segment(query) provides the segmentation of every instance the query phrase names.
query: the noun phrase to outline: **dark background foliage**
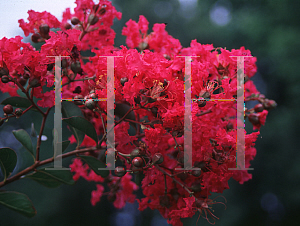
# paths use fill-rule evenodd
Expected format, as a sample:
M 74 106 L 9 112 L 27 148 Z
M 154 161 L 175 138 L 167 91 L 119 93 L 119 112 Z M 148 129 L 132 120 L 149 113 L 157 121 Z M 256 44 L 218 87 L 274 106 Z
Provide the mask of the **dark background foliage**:
M 154 23 L 167 23 L 167 30 L 171 35 L 180 40 L 183 46 L 188 47 L 192 38 L 203 44 L 209 44 L 213 43 L 215 47 L 238 48 L 242 46 L 251 50 L 252 54 L 257 57 L 258 72 L 253 78 L 259 90 L 269 98 L 277 101 L 278 107 L 269 113 L 266 125 L 262 127 L 260 135 L 256 145 L 257 155 L 252 164 L 254 171 L 252 171 L 253 179 L 242 185 L 233 180 L 229 181 L 230 189 L 222 193 L 227 199 L 227 211 L 221 206 L 216 205 L 214 214 L 221 218 L 215 224 L 224 226 L 241 225 L 299 225 L 300 195 L 299 191 L 300 169 L 300 153 L 297 147 L 297 140 L 299 136 L 300 114 L 299 101 L 300 91 L 298 69 L 299 61 L 299 40 L 300 34 L 298 14 L 300 7 L 300 0 L 225 0 L 213 1 L 209 0 L 151 1 L 139 0 L 114 0 L 114 6 L 123 13 L 122 19 L 115 22 L 114 28 L 117 33 L 116 45 L 125 44 L 125 38 L 121 36 L 121 29 L 130 18 L 137 21 L 139 15 L 144 15 L 149 20 L 151 29 Z M 90 203 L 90 194 L 96 187 L 94 183 L 89 183 L 81 179 L 73 186 L 63 185 L 56 189 L 49 189 L 27 179 L 23 179 L 6 186 L 5 189 L 23 192 L 32 200 L 38 212 L 34 218 L 29 219 L 0 206 L 0 225 L 123 225 L 127 226 L 167 225 L 166 221 L 161 218 L 157 212 L 148 210 L 140 213 L 137 209 L 137 203 L 127 206 L 122 210 L 115 210 L 112 205 L 104 198 L 93 208 Z M 8 146 L 15 149 L 22 158 L 18 163 L 18 168 L 25 167 L 27 157 L 10 130 L 23 128 L 29 132 L 32 121 L 37 132 L 41 123 L 41 119 L 37 113 L 31 113 L 28 120 L 22 120 L 14 119 L 0 128 L 0 147 Z M 45 134 L 49 139 L 41 144 L 45 157 L 51 155 L 51 145 L 53 122 L 51 116 L 46 125 Z M 191 219 L 183 219 L 184 225 L 196 225 L 198 215 Z M 199 219 L 199 225 L 210 225 L 203 219 Z M 251 132 L 251 126 L 246 123 L 247 131 Z M 1 93 L 1 101 L 8 95 Z M 69 131 L 64 131 L 65 138 L 69 135 Z M 71 159 L 67 159 L 64 166 L 67 166 Z M 143 196 L 139 190 L 138 195 Z

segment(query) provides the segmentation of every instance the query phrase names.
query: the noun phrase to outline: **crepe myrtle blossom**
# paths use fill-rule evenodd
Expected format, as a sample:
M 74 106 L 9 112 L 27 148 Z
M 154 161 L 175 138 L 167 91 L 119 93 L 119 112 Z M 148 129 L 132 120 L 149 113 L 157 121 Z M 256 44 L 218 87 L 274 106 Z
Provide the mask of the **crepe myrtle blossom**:
M 232 56 L 252 56 L 250 51 L 243 47 L 230 50 L 208 44 L 201 44 L 196 39 L 191 41 L 190 46 L 184 48 L 177 39 L 168 34 L 165 24 L 154 24 L 151 32 L 148 27 L 149 23 L 145 17 L 141 15 L 138 22 L 131 20 L 125 23 L 122 33 L 126 38 L 126 46 L 114 47 L 115 32 L 111 27 L 115 18 L 120 19 L 122 14 L 116 10 L 110 1 L 102 0 L 95 4 L 92 0 L 76 0 L 77 6 L 72 14 L 69 8 L 65 10 L 61 21 L 46 11 L 42 12 L 28 11 L 29 16 L 27 21 L 20 19 L 19 23 L 26 36 L 31 35 L 32 41 L 43 43 L 39 50 L 24 42 L 20 36 L 8 39 L 4 37 L 0 41 L 0 63 L 1 91 L 17 98 L 23 91 L 29 104 L 22 105 L 26 110 L 6 105 L 4 111 L 4 117 L 0 119 L 0 126 L 11 117 L 21 117 L 32 108 L 43 114 L 42 132 L 48 112 L 54 105 L 54 96 L 55 60 L 53 56 L 64 56 L 61 61 L 62 99 L 73 99 L 71 115 L 83 117 L 86 122 L 94 128 L 98 141 L 88 132 L 80 140 L 77 131 L 69 138 L 70 143 L 77 143 L 76 150 L 62 154 L 62 157 L 75 156 L 70 166 L 74 182 L 80 178 L 97 183 L 91 195 L 91 204 L 96 205 L 105 195 L 116 208 L 122 208 L 128 202 L 133 202 L 136 198 L 135 192 L 141 187 L 144 197 L 138 200 L 140 211 L 148 208 L 157 210 L 173 225 L 182 226 L 181 218 L 191 217 L 198 214 L 212 223 L 218 218 L 212 213 L 213 204 L 221 203 L 210 199 L 211 193 L 222 193 L 225 189 L 229 189 L 228 181 L 231 177 L 242 184 L 252 178 L 251 174 L 245 170 L 228 170 L 236 167 L 237 131 L 238 125 L 244 124 L 237 116 L 237 90 L 241 88 L 237 84 L 237 58 Z M 265 123 L 269 110 L 276 106 L 275 101 L 268 99 L 257 90 L 250 78 L 257 72 L 256 57 L 244 57 L 244 89 L 245 101 L 257 101 L 255 108 L 245 109 L 245 119 L 249 120 L 255 131 L 245 134 L 245 167 L 249 168 L 250 162 L 256 156 L 255 142 L 259 134 L 259 130 Z M 192 56 L 191 67 L 191 84 L 192 109 L 190 117 L 192 124 L 192 169 L 176 170 L 183 167 L 186 156 L 184 155 L 185 81 L 185 58 L 176 56 Z M 115 116 L 108 115 L 107 102 L 107 56 L 114 56 L 114 108 Z M 15 180 L 44 164 L 51 162 L 54 158 L 42 161 L 38 158 L 41 142 L 39 138 L 37 146 L 35 165 L 8 179 L 0 185 L 2 186 Z M 109 117 L 114 117 L 115 150 L 107 147 L 106 140 L 107 133 L 106 126 Z M 98 170 L 93 164 L 104 165 L 109 154 L 115 157 L 116 170 Z M 89 50 L 94 54 L 90 57 L 82 57 L 82 51 Z M 74 127 L 80 130 L 74 123 L 67 126 L 74 132 Z M 46 114 L 42 108 L 48 108 Z

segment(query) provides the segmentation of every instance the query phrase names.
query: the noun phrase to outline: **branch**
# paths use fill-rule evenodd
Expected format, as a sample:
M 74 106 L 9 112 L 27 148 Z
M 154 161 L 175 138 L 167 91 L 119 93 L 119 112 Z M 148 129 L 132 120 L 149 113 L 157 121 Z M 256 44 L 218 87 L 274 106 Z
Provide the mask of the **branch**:
M 189 193 L 190 197 L 192 197 L 192 196 L 196 198 L 194 195 L 194 192 L 190 191 L 184 184 L 177 180 L 174 176 L 170 174 L 166 171 L 162 169 L 162 168 L 157 165 L 155 165 L 156 168 L 164 174 L 170 177 L 171 179 L 172 177 L 172 180 L 178 184 L 183 188 Z
M 42 134 L 44 129 L 46 120 L 49 113 L 51 109 L 51 106 L 46 112 L 43 117 L 43 119 L 39 134 L 38 141 L 37 139 L 36 155 L 36 161 L 39 161 L 39 153 L 40 149 L 41 141 Z
M 36 170 L 39 167 L 53 162 L 54 160 L 55 159 L 68 157 L 74 155 L 81 153 L 93 151 L 97 151 L 98 149 L 94 147 L 88 147 L 90 148 L 79 149 L 81 150 L 76 150 L 66 153 L 56 156 L 55 158 L 53 157 L 47 159 L 42 161 L 37 161 L 32 165 L 25 169 L 21 171 L 15 175 L 9 178 L 5 181 L 0 182 L 0 187 L 2 187 L 8 184 L 21 178 L 32 171 Z

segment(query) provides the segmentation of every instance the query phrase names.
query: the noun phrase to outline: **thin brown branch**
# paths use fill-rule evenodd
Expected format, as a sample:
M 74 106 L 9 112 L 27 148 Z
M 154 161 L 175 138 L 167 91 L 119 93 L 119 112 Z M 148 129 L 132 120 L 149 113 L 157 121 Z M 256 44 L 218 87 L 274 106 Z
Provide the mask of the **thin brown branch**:
M 47 117 L 51 109 L 51 106 L 46 112 L 43 117 L 42 124 L 40 129 L 39 136 L 37 141 L 36 154 L 36 160 L 38 163 L 39 159 L 39 155 L 41 143 L 41 139 L 42 135 L 45 125 Z

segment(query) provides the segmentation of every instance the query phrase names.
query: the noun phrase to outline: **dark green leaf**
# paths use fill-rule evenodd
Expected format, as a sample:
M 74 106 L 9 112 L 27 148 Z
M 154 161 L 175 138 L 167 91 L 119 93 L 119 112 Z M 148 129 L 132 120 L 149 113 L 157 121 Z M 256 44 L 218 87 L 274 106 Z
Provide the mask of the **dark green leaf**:
M 1 105 L 5 105 L 9 104 L 13 106 L 14 107 L 23 108 L 27 108 L 31 106 L 32 104 L 27 98 L 14 96 L 15 97 L 11 97 L 7 98 L 1 102 Z M 30 109 L 33 110 L 37 111 L 37 109 L 33 107 Z
M 17 161 L 17 156 L 14 150 L 13 150 L 9 148 L 0 148 L 0 165 L 4 178 L 4 182 L 6 179 L 13 171 L 16 165 Z
M 68 140 L 64 141 L 62 143 L 62 153 L 65 152 L 65 151 L 69 145 L 70 143 L 70 141 Z
M 36 211 L 32 203 L 28 197 L 24 194 L 16 192 L 10 191 L 2 191 L 4 192 L 0 192 L 0 204 L 1 204 L 28 217 L 32 217 L 36 215 Z
M 60 155 L 61 154 L 66 150 L 70 143 L 70 141 L 68 140 L 62 142 L 58 142 L 62 147 L 61 151 Z M 57 142 L 57 135 L 53 133 L 54 138 L 53 141 L 53 147 L 55 147 L 55 142 Z M 58 154 L 54 152 L 54 156 L 55 158 Z M 54 133 L 54 130 L 53 131 Z
M 64 121 L 68 124 L 76 129 L 77 129 L 84 133 L 88 136 L 92 138 L 97 143 L 98 141 L 97 134 L 95 129 L 92 123 L 85 119 L 86 118 L 75 116 L 68 118 L 64 118 L 63 121 Z
M 14 130 L 12 131 L 17 140 L 31 153 L 34 158 L 34 154 L 33 147 L 31 139 L 29 135 L 25 130 L 21 129 L 19 130 Z
M 26 178 L 29 178 L 47 187 L 52 188 L 58 187 L 61 183 L 72 185 L 75 183 L 72 177 L 72 173 L 68 170 L 54 170 L 39 169 L 34 173 L 26 176 Z
M 80 108 L 72 102 L 70 101 L 62 101 L 62 113 L 64 118 L 68 118 L 74 116 L 79 116 L 83 117 L 83 114 Z
M 68 118 L 74 116 L 79 116 L 83 117 L 83 113 L 82 113 L 81 109 L 72 102 L 67 101 L 63 101 L 62 104 L 62 114 L 64 118 Z M 85 134 L 79 130 L 72 127 L 71 126 L 71 130 L 75 137 L 77 141 L 77 147 L 79 147 L 83 140 L 85 136 Z
M 109 170 L 104 170 L 106 168 L 106 164 L 91 156 L 86 156 L 80 155 L 79 157 L 86 162 L 93 171 L 98 175 L 99 175 L 103 177 L 107 177 L 109 174 Z M 103 170 L 98 170 L 100 169 L 98 168 L 103 168 Z
M 130 110 L 131 106 L 127 104 L 123 103 L 116 103 L 116 106 L 114 110 L 115 115 L 119 117 L 120 118 L 121 118 Z M 129 119 L 135 121 L 136 121 L 135 115 L 133 111 L 132 111 L 124 118 Z M 137 124 L 129 122 L 131 123 L 130 124 L 136 131 L 136 125 Z

